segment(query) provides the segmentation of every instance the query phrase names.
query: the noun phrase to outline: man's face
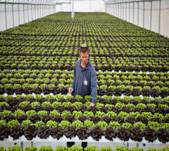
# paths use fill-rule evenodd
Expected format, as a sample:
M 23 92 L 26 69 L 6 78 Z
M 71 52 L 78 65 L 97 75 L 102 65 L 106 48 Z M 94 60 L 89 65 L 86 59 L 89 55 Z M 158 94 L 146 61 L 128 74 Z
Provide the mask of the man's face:
M 80 58 L 83 65 L 87 65 L 88 64 L 89 54 L 88 52 L 83 53 L 82 51 L 80 54 Z

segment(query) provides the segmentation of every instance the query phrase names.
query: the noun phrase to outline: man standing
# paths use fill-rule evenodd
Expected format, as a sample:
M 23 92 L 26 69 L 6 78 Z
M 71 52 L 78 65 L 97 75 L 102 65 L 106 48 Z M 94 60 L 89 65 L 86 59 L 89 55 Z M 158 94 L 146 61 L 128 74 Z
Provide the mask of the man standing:
M 92 99 L 91 102 L 91 106 L 94 106 L 96 102 L 97 87 L 97 83 L 96 72 L 93 66 L 90 64 L 89 59 L 89 49 L 84 43 L 80 48 L 80 60 L 76 61 L 74 69 L 74 76 L 73 85 L 72 87 L 68 89 L 68 93 L 71 94 L 75 95 L 77 94 L 83 96 L 83 97 L 87 95 L 91 95 Z

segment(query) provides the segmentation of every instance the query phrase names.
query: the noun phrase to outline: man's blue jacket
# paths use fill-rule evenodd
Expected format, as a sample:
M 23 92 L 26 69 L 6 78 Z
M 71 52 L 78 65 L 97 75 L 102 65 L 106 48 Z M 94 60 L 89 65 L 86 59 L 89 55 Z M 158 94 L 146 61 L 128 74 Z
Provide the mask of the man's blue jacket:
M 95 103 L 96 101 L 97 87 L 97 83 L 96 72 L 94 68 L 90 63 L 90 61 L 87 65 L 86 68 L 82 68 L 81 65 L 81 61 L 79 60 L 77 61 L 76 61 L 74 69 L 74 73 L 73 88 L 73 95 L 76 95 L 77 94 L 82 96 L 91 95 L 92 99 L 92 102 Z

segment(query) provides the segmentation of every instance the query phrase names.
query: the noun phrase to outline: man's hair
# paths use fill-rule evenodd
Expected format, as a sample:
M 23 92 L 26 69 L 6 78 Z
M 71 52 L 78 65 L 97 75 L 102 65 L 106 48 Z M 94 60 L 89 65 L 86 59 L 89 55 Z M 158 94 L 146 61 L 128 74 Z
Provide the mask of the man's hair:
M 88 45 L 83 44 L 79 49 L 80 53 L 84 53 L 88 52 L 89 54 L 90 51 L 88 47 L 86 46 Z

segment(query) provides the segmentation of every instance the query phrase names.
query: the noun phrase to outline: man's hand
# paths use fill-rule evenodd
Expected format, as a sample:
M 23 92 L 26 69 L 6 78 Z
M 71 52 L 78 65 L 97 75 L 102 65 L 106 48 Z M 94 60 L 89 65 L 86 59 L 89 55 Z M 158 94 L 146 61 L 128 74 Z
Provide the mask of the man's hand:
M 95 106 L 95 103 L 91 102 L 90 106 L 93 107 Z
M 69 88 L 68 89 L 68 94 L 70 94 L 71 95 L 73 91 L 73 88 L 71 87 Z

